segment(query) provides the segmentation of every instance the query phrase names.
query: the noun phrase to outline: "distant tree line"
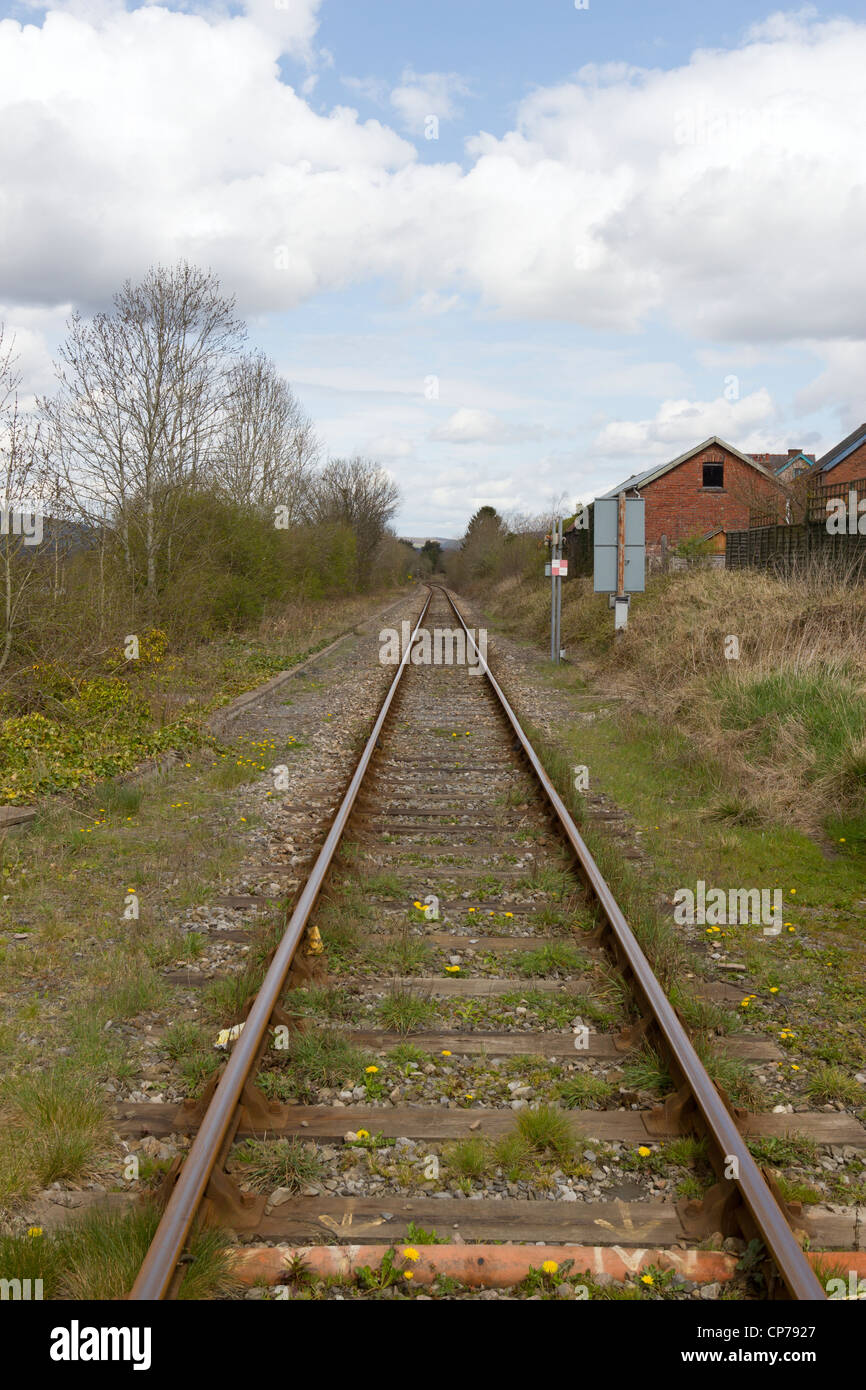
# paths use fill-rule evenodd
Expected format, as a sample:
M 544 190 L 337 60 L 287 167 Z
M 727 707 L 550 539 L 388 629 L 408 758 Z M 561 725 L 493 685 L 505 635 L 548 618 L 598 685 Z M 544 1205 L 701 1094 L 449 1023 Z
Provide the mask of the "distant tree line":
M 108 310 L 87 318 L 74 313 L 55 363 L 55 391 L 23 411 L 13 349 L 0 324 L 0 467 L 5 519 L 0 542 L 0 606 L 3 612 L 0 671 L 67 650 L 85 656 L 146 624 L 167 628 L 180 641 L 253 622 L 281 600 L 351 592 L 400 580 L 412 569 L 412 554 L 389 529 L 400 495 L 394 482 L 375 460 L 359 456 L 325 459 L 313 424 L 289 384 L 265 354 L 247 351 L 246 330 L 214 275 L 187 264 L 151 269 L 139 283 L 126 282 Z M 17 501 L 32 503 L 45 518 L 41 545 L 33 545 L 8 521 Z
M 536 578 L 544 573 L 545 537 L 551 528 L 554 514 L 563 515 L 563 505 L 559 502 L 549 514 L 516 514 L 504 519 L 492 505 L 485 505 L 478 509 L 470 519 L 458 550 L 447 553 L 445 566 L 449 582 L 457 589 L 502 579 Z

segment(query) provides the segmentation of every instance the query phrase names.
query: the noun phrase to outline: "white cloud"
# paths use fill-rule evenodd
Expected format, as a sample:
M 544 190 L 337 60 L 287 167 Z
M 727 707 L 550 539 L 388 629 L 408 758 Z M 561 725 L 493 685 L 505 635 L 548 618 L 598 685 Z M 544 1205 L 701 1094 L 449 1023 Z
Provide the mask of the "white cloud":
M 825 368 L 815 379 L 796 394 L 794 405 L 799 412 L 808 413 L 829 407 L 837 413 L 841 436 L 847 434 L 866 419 L 866 341 L 841 340 L 825 343 L 808 345 L 825 359 Z M 838 441 L 834 438 L 824 441 L 824 451 Z
M 674 362 L 649 362 L 632 363 L 624 362 L 596 371 L 590 371 L 585 382 L 581 383 L 581 391 L 590 396 L 612 395 L 650 396 L 656 398 L 675 391 L 684 394 L 689 390 L 687 374 L 682 366 Z
M 152 262 L 185 256 L 215 267 L 242 297 L 244 309 L 286 307 L 304 295 L 348 281 L 364 202 L 376 203 L 379 180 L 415 160 L 413 147 L 378 121 L 359 122 L 356 112 L 341 106 L 322 117 L 278 77 L 277 62 L 285 40 L 241 16 L 218 21 L 147 6 L 129 13 L 118 11 L 96 26 L 64 13 L 49 12 L 41 29 L 0 22 L 0 118 L 5 136 L 0 147 L 0 180 L 6 192 L 0 229 L 0 295 L 22 302 L 103 302 L 127 275 L 139 273 Z M 288 246 L 287 269 L 278 269 L 277 247 Z
M 243 12 L 254 25 L 277 40 L 282 53 L 308 61 L 312 61 L 313 53 L 312 43 L 318 24 L 318 12 L 323 0 L 242 0 Z M 201 7 L 202 14 L 213 14 L 213 6 L 204 2 Z
M 353 91 L 366 100 L 377 106 L 385 106 L 387 102 L 389 93 L 388 84 L 382 79 L 372 77 L 364 78 L 359 78 L 352 76 L 343 76 L 340 80 L 349 90 Z
M 470 94 L 469 88 L 461 77 L 455 73 L 432 72 L 418 75 L 410 67 L 402 73 L 401 84 L 390 93 L 391 104 L 397 112 L 405 129 L 414 134 L 423 134 L 428 117 L 436 117 L 438 121 L 450 120 L 463 113 L 457 99 Z
M 239 9 L 259 29 L 278 41 L 280 52 L 307 62 L 314 59 L 312 43 L 318 26 L 318 12 L 324 0 L 240 0 L 233 10 Z M 127 12 L 124 0 L 18 0 L 18 8 L 25 11 L 62 13 L 97 27 Z M 179 10 L 222 22 L 230 19 L 232 11 L 227 0 L 189 0 L 174 7 Z M 153 9 L 162 8 L 156 0 L 145 0 Z M 327 62 L 331 56 L 322 50 L 323 61 Z
M 414 452 L 412 443 L 406 438 L 387 435 L 380 435 L 368 441 L 360 452 L 366 456 L 381 460 L 392 459 L 392 460 L 410 458 Z
M 594 442 L 593 451 L 598 454 L 617 457 L 642 456 L 650 463 L 656 459 L 674 457 L 688 447 L 714 435 L 724 438 L 746 453 L 750 450 L 749 433 L 773 418 L 777 410 L 768 390 L 761 389 L 737 401 L 731 401 L 721 397 L 709 402 L 669 400 L 662 403 L 654 417 L 636 421 L 616 421 L 605 425 Z
M 697 361 L 706 368 L 720 368 L 725 373 L 740 372 L 748 368 L 783 365 L 789 361 L 786 347 L 771 347 L 740 342 L 727 344 L 723 347 L 699 348 L 695 354 Z
M 28 408 L 36 396 L 49 394 L 55 386 L 55 380 L 52 359 L 54 343 L 63 335 L 65 324 L 72 312 L 72 305 L 60 306 L 56 309 L 31 308 L 0 303 L 0 323 L 4 328 L 4 347 L 12 349 L 15 371 L 22 383 L 21 404 Z
M 435 290 L 423 292 L 416 300 L 414 308 L 426 316 L 437 316 L 445 314 L 456 308 L 460 307 L 462 303 L 460 296 L 456 294 L 447 295 Z
M 866 210 L 866 88 L 866 24 L 775 16 L 732 51 L 700 51 L 674 71 L 641 70 L 620 65 L 582 68 L 573 81 L 534 92 L 520 105 L 515 128 L 500 137 L 482 133 L 467 143 L 467 166 L 419 161 L 414 147 L 380 121 L 363 121 L 347 106 L 320 115 L 279 77 L 282 52 L 306 61 L 315 37 L 317 0 L 248 1 L 240 16 L 210 6 L 189 14 L 147 5 L 132 11 L 97 1 L 77 14 L 51 9 L 40 28 L 0 22 L 0 182 L 5 190 L 0 231 L 0 296 L 15 302 L 101 304 L 126 276 L 182 255 L 214 267 L 236 291 L 245 313 L 288 308 L 309 295 L 381 278 L 432 306 L 475 293 L 491 311 L 512 317 L 560 319 L 602 329 L 635 330 L 656 314 L 702 339 L 765 341 L 863 339 L 866 316 L 866 259 L 861 252 Z M 423 114 L 454 114 L 466 87 L 455 74 L 408 72 L 390 100 L 413 131 Z
M 549 432 L 542 427 L 533 425 L 517 425 L 502 420 L 488 410 L 464 407 L 454 412 L 445 422 L 433 428 L 428 436 L 431 440 L 456 444 L 495 443 L 515 443 L 544 437 Z

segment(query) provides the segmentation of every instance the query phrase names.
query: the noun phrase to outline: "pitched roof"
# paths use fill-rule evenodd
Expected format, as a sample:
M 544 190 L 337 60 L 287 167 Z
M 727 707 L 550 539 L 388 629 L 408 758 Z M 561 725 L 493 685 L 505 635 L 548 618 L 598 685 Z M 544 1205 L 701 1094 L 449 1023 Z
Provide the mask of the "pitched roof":
M 756 454 L 752 456 L 754 460 L 773 473 L 778 474 L 782 472 L 790 465 L 801 459 L 811 468 L 815 463 L 815 456 L 806 454 L 799 449 L 785 454 Z
M 828 471 L 838 464 L 858 447 L 866 441 L 866 423 L 859 426 L 850 434 L 818 460 L 816 467 L 822 471 Z
M 712 436 L 669 462 L 659 465 L 633 476 L 595 500 L 604 500 L 614 498 L 621 492 L 646 486 L 706 448 L 715 445 L 727 451 L 765 476 L 772 478 L 774 473 L 748 455 L 743 453 L 736 448 L 717 436 Z

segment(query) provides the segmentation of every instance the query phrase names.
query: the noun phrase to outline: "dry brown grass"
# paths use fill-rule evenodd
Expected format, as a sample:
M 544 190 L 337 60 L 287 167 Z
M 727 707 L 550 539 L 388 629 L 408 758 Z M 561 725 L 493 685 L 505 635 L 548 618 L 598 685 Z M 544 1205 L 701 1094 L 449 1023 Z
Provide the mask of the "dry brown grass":
M 719 767 L 723 785 L 734 793 L 722 796 L 718 810 L 732 818 L 780 819 L 814 830 L 833 810 L 862 811 L 866 780 L 866 588 L 849 586 L 823 568 L 784 579 L 762 572 L 696 569 L 662 582 L 635 613 L 627 635 L 610 654 L 606 667 L 632 706 L 686 731 L 702 757 Z M 731 636 L 739 640 L 739 659 L 726 659 L 724 647 Z
M 862 683 L 866 682 L 866 586 L 849 586 L 821 567 L 785 580 L 763 571 L 696 569 L 655 581 L 644 601 L 637 604 L 628 633 L 611 655 L 611 666 L 623 670 L 638 667 L 652 678 L 653 687 L 676 694 L 685 678 L 729 671 L 747 677 L 756 671 L 801 670 L 823 663 L 828 669 L 844 668 Z M 740 658 L 735 662 L 724 659 L 724 640 L 729 635 L 739 636 Z
M 714 768 L 720 791 L 715 813 L 729 820 L 783 820 L 806 829 L 816 829 L 832 812 L 859 813 L 866 809 L 866 587 L 818 563 L 785 579 L 763 571 L 697 568 L 651 579 L 647 593 L 634 599 L 628 632 L 615 645 L 606 595 L 592 595 L 590 579 L 571 580 L 564 590 L 563 631 L 566 648 L 604 690 L 623 699 L 625 717 L 647 715 L 686 734 L 701 759 Z M 497 585 L 485 598 L 510 629 L 546 645 L 549 620 L 548 586 L 508 580 Z M 726 659 L 726 638 L 739 639 L 739 659 Z

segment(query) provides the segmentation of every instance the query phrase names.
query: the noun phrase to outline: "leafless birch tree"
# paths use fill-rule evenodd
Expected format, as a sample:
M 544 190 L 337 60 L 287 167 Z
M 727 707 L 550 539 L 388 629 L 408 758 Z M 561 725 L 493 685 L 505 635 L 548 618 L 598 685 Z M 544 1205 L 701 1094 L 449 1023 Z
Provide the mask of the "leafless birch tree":
M 312 421 L 307 417 L 290 386 L 264 354 L 255 354 L 241 357 L 231 369 L 226 416 L 214 465 L 214 480 L 222 495 L 240 505 L 251 505 L 264 512 L 284 507 L 281 524 L 290 528 L 302 519 L 308 498 L 312 472 L 318 457 L 319 447 Z
M 54 398 L 39 403 L 51 423 L 65 479 L 82 515 L 115 533 L 129 577 L 136 586 L 142 581 L 148 601 L 156 594 L 160 568 L 170 560 L 173 525 L 181 492 L 205 480 L 222 421 L 232 360 L 243 342 L 244 326 L 234 317 L 234 300 L 224 297 L 214 275 L 183 263 L 173 268 L 153 267 L 138 285 L 128 281 L 114 299 L 112 310 L 88 320 L 74 314 L 56 368 L 58 391 Z

